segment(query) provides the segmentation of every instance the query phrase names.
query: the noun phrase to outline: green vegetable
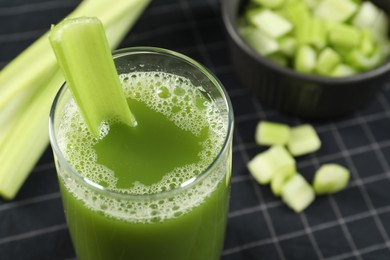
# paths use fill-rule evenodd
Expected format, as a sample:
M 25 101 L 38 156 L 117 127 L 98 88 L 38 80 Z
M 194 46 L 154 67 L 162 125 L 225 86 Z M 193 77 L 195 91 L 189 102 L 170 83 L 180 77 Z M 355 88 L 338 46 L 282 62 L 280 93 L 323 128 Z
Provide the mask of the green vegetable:
M 329 33 L 329 43 L 334 46 L 336 47 L 348 49 L 356 47 L 361 43 L 362 34 L 361 30 L 358 29 L 352 26 L 344 24 L 335 24 L 331 29 Z
M 357 73 L 353 68 L 345 64 L 338 64 L 335 68 L 330 74 L 334 77 L 344 77 L 353 75 Z
M 305 73 L 311 73 L 314 71 L 317 61 L 317 56 L 316 52 L 313 48 L 308 45 L 305 45 L 298 48 L 297 53 L 295 58 L 294 67 L 297 71 Z
M 375 30 L 376 24 L 379 20 L 378 18 L 381 16 L 381 10 L 377 7 L 370 1 L 364 1 L 361 5 L 357 13 L 353 19 L 352 22 L 353 25 L 358 28 L 370 28 L 374 30 Z
M 363 30 L 362 33 L 362 38 L 360 46 L 360 51 L 363 55 L 368 56 L 372 55 L 375 49 L 375 43 L 372 37 L 372 35 L 371 31 L 367 30 Z
M 280 196 L 283 187 L 288 180 L 297 173 L 292 171 L 287 171 L 275 175 L 272 179 L 271 182 L 271 189 L 274 195 L 276 196 Z
M 290 133 L 290 139 L 288 145 L 287 145 L 290 152 L 293 156 L 299 156 L 313 152 L 318 150 L 321 146 L 321 142 L 315 130 L 312 126 L 308 124 L 303 124 L 305 125 L 301 125 L 294 127 L 292 127 Z
M 287 34 L 292 28 L 292 24 L 281 16 L 274 12 L 270 10 L 265 10 L 253 15 L 252 16 L 250 22 L 266 35 L 274 39 L 275 39 Z
M 51 50 L 47 33 L 35 42 L 11 62 L 0 72 L 0 122 L 2 126 L 8 126 L 0 128 L 0 195 L 10 200 L 14 197 L 35 164 L 40 157 L 43 150 L 48 144 L 47 122 L 49 109 L 55 94 L 59 89 L 64 80 L 59 71 L 54 55 Z M 67 17 L 96 16 L 103 22 L 108 36 L 111 48 L 117 47 L 123 38 L 147 5 L 150 0 L 118 0 L 115 4 L 102 0 L 85 0 Z
M 383 55 L 379 48 L 375 48 L 374 53 L 368 56 L 365 55 L 357 49 L 352 49 L 346 57 L 346 59 L 349 64 L 353 65 L 353 67 L 359 70 L 363 71 L 373 67 L 375 67 L 382 63 L 383 59 Z
M 250 27 L 247 27 L 242 29 L 243 34 L 242 35 L 249 45 L 259 53 L 262 55 L 266 56 L 274 53 L 278 51 L 279 50 L 279 46 L 278 42 L 274 39 L 271 38 L 264 34 L 258 29 Z
M 315 194 L 311 185 L 299 174 L 297 174 L 288 179 L 288 180 L 283 186 L 281 190 L 281 196 L 284 202 L 292 209 L 297 213 L 301 212 L 309 206 L 313 202 L 315 198 Z
M 358 9 L 358 5 L 352 1 L 350 0 L 323 0 L 323 1 L 319 3 L 316 7 L 314 11 L 314 15 L 318 17 L 322 18 L 326 20 L 341 22 L 344 22 L 350 18 Z
M 297 41 L 294 37 L 288 36 L 284 37 L 279 40 L 280 51 L 282 55 L 283 53 L 287 58 L 292 57 L 293 57 L 296 51 L 297 47 Z
M 337 164 L 324 164 L 316 173 L 313 182 L 314 189 L 300 174 L 296 172 L 296 163 L 292 155 L 297 156 L 318 150 L 321 146 L 321 142 L 314 128 L 310 124 L 305 124 L 290 128 L 288 125 L 267 121 L 262 121 L 258 123 L 256 130 L 256 142 L 261 145 L 274 145 L 269 149 L 259 154 L 249 161 L 247 167 L 254 178 L 261 184 L 270 184 L 272 192 L 276 196 L 281 196 L 284 202 L 297 213 L 301 212 L 313 202 L 316 194 L 320 195 L 333 193 L 342 190 L 347 186 L 350 176 L 349 170 Z M 336 66 L 332 73 L 345 75 L 351 72 L 352 69 L 347 65 L 341 63 Z M 280 144 L 287 144 L 290 153 Z
M 302 25 L 307 23 L 309 20 L 311 16 L 310 10 L 306 4 L 302 1 L 291 1 L 291 3 L 287 3 L 284 7 L 283 9 L 285 13 L 285 17 L 293 24 L 295 29 Z
M 343 77 L 370 70 L 383 64 L 390 57 L 390 41 L 388 35 L 388 19 L 387 14 L 369 1 L 353 0 L 279 0 L 275 1 L 267 0 L 253 0 L 244 9 L 244 13 L 239 19 L 238 30 L 248 44 L 254 48 L 259 54 L 280 65 L 292 68 L 299 72 L 330 77 Z M 337 66 L 341 64 L 346 66 Z
M 341 59 L 340 55 L 331 48 L 327 47 L 319 54 L 318 61 L 316 65 L 316 71 L 322 75 L 326 75 L 333 71 L 338 64 L 340 64 L 341 60 Z
M 266 151 L 261 153 L 256 156 L 249 162 L 247 166 L 249 170 L 252 175 L 258 182 L 262 184 L 266 184 L 270 183 L 273 177 L 277 174 L 288 174 L 296 171 L 296 166 L 295 161 L 283 146 L 274 146 Z
M 12 125 L 1 144 L 0 155 L 0 166 L 1 170 L 0 175 L 0 192 L 3 197 L 7 199 L 12 199 L 20 188 L 23 182 L 47 146 L 47 138 L 48 133 L 46 131 L 49 112 L 52 101 L 58 89 L 52 86 L 62 85 L 63 79 L 62 74 L 58 71 L 46 82 L 45 87 L 36 92 L 27 107 L 20 113 L 18 118 Z
M 345 188 L 348 184 L 350 177 L 350 172 L 344 167 L 337 164 L 325 164 L 320 167 L 315 174 L 313 185 L 315 193 L 319 195 L 326 194 L 330 194 L 335 193 Z
M 283 145 L 287 144 L 290 138 L 290 130 L 289 126 L 284 124 L 266 121 L 262 121 L 257 124 L 255 139 L 258 144 L 263 145 Z
M 99 19 L 95 18 L 82 17 L 73 19 L 66 19 L 51 29 L 49 37 L 50 41 L 58 62 L 74 98 L 91 132 L 98 138 L 101 126 L 104 122 L 117 121 L 132 126 L 136 124 L 135 118 L 131 113 L 126 100 L 115 66 L 104 30 L 103 26 Z

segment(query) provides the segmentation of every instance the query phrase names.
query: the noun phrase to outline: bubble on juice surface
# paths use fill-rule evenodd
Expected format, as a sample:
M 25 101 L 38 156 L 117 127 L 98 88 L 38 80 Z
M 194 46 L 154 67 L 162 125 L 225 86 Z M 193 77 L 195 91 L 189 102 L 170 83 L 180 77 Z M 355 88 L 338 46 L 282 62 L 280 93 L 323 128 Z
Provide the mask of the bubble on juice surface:
M 194 87 L 190 80 L 176 75 L 160 72 L 136 72 L 119 75 L 126 97 L 142 102 L 152 109 L 164 115 L 176 125 L 184 130 L 189 131 L 198 137 L 206 127 L 208 131 L 208 137 L 202 144 L 202 150 L 199 155 L 200 162 L 177 168 L 165 175 L 158 183 L 148 186 L 136 181 L 131 189 L 120 189 L 116 188 L 117 179 L 112 171 L 103 165 L 97 164 L 97 156 L 93 149 L 94 145 L 99 141 L 90 134 L 79 112 L 75 102 L 71 101 L 67 106 L 67 111 L 60 123 L 58 138 L 60 148 L 63 152 L 65 157 L 82 176 L 95 183 L 102 184 L 111 190 L 126 194 L 152 194 L 171 190 L 178 187 L 184 182 L 198 175 L 210 165 L 222 147 L 227 126 L 215 103 L 202 93 L 202 87 Z M 226 170 L 222 169 L 204 180 L 202 185 L 194 185 L 189 192 L 177 195 L 174 199 L 166 198 L 159 200 L 158 207 L 151 209 L 152 201 L 141 200 L 136 203 L 130 201 L 123 205 L 123 201 L 90 194 L 85 192 L 85 187 L 75 182 L 63 182 L 69 191 L 93 210 L 105 211 L 100 205 L 108 205 L 106 213 L 112 217 L 130 221 L 152 222 L 157 219 L 160 221 L 181 215 L 198 205 L 215 190 L 216 186 L 224 177 Z M 102 131 L 102 135 L 108 134 L 109 126 L 107 125 Z

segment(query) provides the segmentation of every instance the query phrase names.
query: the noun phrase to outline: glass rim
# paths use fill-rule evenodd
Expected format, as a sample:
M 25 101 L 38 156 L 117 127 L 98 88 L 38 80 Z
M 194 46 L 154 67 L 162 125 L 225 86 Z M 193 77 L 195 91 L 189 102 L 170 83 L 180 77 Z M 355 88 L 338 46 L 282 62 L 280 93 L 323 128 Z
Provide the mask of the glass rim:
M 217 163 L 230 147 L 233 136 L 234 117 L 232 104 L 226 90 L 218 78 L 208 69 L 202 64 L 187 56 L 177 52 L 161 48 L 153 47 L 144 46 L 140 47 L 133 47 L 123 48 L 113 51 L 113 59 L 134 54 L 158 54 L 172 57 L 188 63 L 196 68 L 210 80 L 214 86 L 220 93 L 227 111 L 227 120 L 228 122 L 223 144 L 213 161 L 196 176 L 188 180 L 186 180 L 176 187 L 172 189 L 149 194 L 145 194 L 125 193 L 120 191 L 107 188 L 81 175 L 68 161 L 64 156 L 57 142 L 55 126 L 55 116 L 57 106 L 63 96 L 67 93 L 68 89 L 66 82 L 64 82 L 54 99 L 50 110 L 49 119 L 49 137 L 51 146 L 59 161 L 66 164 L 65 166 L 72 174 L 76 178 L 89 188 L 100 193 L 105 193 L 111 196 L 127 199 L 132 198 L 138 199 L 147 197 L 149 198 L 153 197 L 168 196 L 192 187 L 207 177 L 209 172 L 211 172 Z

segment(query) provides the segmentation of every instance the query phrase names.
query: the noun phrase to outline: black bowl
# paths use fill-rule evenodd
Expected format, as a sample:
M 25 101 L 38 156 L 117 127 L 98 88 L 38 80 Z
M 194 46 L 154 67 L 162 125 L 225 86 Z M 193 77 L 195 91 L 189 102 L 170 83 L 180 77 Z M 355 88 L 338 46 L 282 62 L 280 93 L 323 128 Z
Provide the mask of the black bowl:
M 291 69 L 280 66 L 264 57 L 259 54 L 243 41 L 237 30 L 237 19 L 243 6 L 248 1 L 242 0 L 222 0 L 222 11 L 224 23 L 227 31 L 231 58 L 235 69 L 239 77 L 247 87 L 253 90 L 261 102 L 284 112 L 310 118 L 324 118 L 345 115 L 354 111 L 371 101 L 382 87 L 390 78 L 390 62 L 387 62 L 379 67 L 367 72 L 348 77 L 336 78 L 309 75 L 297 72 Z M 388 14 L 390 14 L 390 1 L 386 0 L 371 1 L 381 8 Z

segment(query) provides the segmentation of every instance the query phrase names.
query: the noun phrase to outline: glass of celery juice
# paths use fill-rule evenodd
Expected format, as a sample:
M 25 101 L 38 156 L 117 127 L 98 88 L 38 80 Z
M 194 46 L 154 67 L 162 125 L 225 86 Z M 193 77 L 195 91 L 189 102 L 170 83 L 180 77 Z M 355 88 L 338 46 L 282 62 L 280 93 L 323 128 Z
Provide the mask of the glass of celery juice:
M 221 84 L 210 72 L 197 62 L 183 55 L 167 50 L 145 47 L 124 49 L 114 52 L 114 60 L 129 106 L 137 121 L 137 126 L 132 127 L 113 122 L 103 123 L 99 138 L 95 138 L 88 130 L 65 84 L 55 99 L 50 116 L 50 138 L 54 154 L 65 213 L 72 240 L 79 259 L 192 260 L 219 260 L 224 237 L 227 215 L 231 170 L 233 115 L 231 104 L 227 95 Z

